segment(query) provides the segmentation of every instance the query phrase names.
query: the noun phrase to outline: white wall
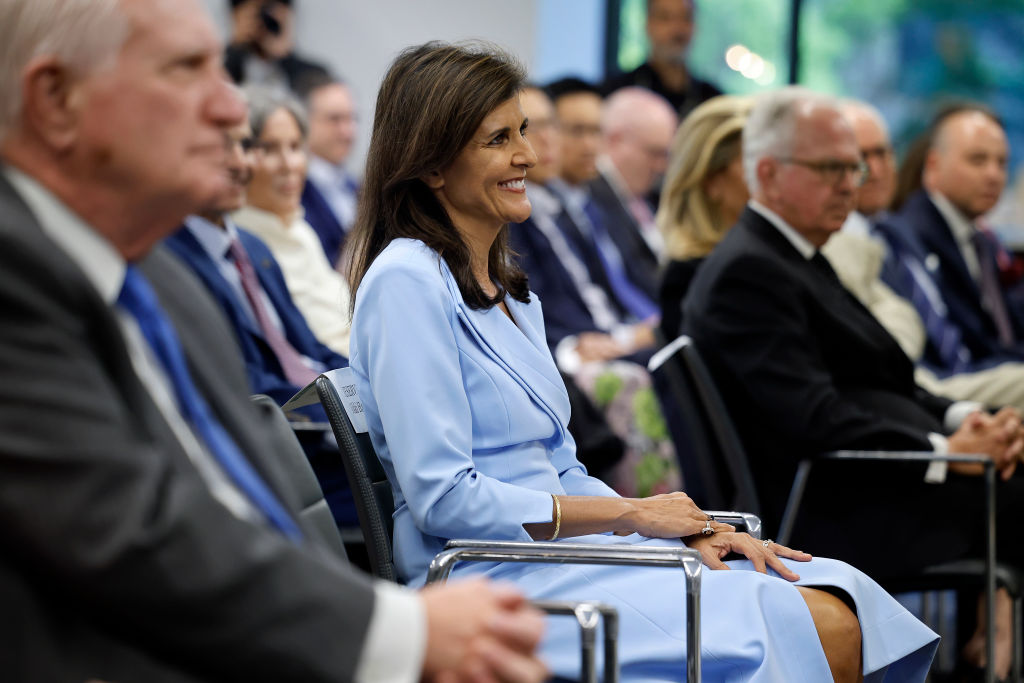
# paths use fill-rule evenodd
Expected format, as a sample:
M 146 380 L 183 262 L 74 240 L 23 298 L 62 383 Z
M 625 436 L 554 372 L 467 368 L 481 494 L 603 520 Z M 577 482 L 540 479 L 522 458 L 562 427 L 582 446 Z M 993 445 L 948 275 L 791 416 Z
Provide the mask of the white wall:
M 498 43 L 518 56 L 528 68 L 532 70 L 536 49 L 537 4 L 545 0 L 523 0 L 513 3 L 496 0 L 295 0 L 297 45 L 300 53 L 325 64 L 349 82 L 356 95 L 360 119 L 359 140 L 353 153 L 352 168 L 359 169 L 367 147 L 377 89 L 390 61 L 405 47 L 435 39 L 448 41 L 483 39 Z M 228 0 L 205 0 L 226 33 Z

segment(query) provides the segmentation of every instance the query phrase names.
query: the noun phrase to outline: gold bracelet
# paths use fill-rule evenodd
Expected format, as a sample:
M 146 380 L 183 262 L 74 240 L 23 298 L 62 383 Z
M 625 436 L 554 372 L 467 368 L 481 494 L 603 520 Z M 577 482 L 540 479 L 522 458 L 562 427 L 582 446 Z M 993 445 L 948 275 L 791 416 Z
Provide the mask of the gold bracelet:
M 560 501 L 556 495 L 552 494 L 552 497 L 554 505 L 554 532 L 550 539 L 552 541 L 557 539 L 560 531 L 561 517 L 561 512 Z

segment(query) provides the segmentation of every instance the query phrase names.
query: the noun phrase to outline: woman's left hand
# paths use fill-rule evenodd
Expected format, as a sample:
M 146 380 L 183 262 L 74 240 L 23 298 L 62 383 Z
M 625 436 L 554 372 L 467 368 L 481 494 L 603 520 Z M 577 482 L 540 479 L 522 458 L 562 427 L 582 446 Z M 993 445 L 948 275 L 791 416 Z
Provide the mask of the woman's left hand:
M 813 557 L 805 552 L 794 550 L 773 542 L 765 543 L 745 533 L 735 532 L 721 532 L 708 536 L 697 536 L 684 540 L 687 546 L 700 551 L 704 564 L 714 570 L 729 569 L 722 559 L 731 552 L 744 555 L 752 562 L 757 572 L 766 573 L 767 567 L 771 567 L 787 580 L 797 581 L 800 577 L 783 564 L 779 558 L 785 558 L 798 561 L 810 561 Z

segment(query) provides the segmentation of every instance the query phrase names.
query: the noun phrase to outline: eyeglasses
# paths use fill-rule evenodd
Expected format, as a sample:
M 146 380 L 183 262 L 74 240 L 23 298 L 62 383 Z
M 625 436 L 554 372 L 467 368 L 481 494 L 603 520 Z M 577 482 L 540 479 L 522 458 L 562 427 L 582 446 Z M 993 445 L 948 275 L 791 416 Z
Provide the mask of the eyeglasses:
M 777 160 L 783 163 L 799 165 L 810 169 L 818 174 L 827 184 L 835 185 L 850 176 L 855 187 L 861 187 L 867 178 L 869 170 L 867 164 L 862 161 L 856 162 L 845 162 L 830 160 L 816 162 L 799 159 L 782 157 Z

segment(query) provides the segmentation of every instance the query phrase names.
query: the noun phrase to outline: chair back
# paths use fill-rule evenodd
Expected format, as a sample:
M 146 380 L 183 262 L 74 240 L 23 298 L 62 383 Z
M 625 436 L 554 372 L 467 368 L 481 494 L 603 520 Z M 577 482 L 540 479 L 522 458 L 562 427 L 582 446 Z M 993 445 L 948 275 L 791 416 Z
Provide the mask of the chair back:
M 398 580 L 392 553 L 393 512 L 394 508 L 392 490 L 365 428 L 357 431 L 346 409 L 346 398 L 350 406 L 361 409 L 355 387 L 348 372 L 333 371 L 319 376 L 314 382 L 319 399 L 325 411 L 337 441 L 351 489 L 366 547 L 371 571 L 376 577 L 394 582 Z
M 293 489 L 298 494 L 300 501 L 300 517 L 305 521 L 304 528 L 313 529 L 329 550 L 344 560 L 349 560 L 333 517 L 311 466 L 283 411 L 271 397 L 264 395 L 254 395 L 251 399 L 269 429 L 273 450 Z
M 671 403 L 666 417 L 677 425 L 675 432 L 685 434 L 685 442 L 676 444 L 688 493 L 704 509 L 744 510 L 759 515 L 762 511 L 754 480 L 745 451 L 724 403 L 692 339 L 684 334 L 663 347 L 649 360 L 648 369 L 667 393 Z

